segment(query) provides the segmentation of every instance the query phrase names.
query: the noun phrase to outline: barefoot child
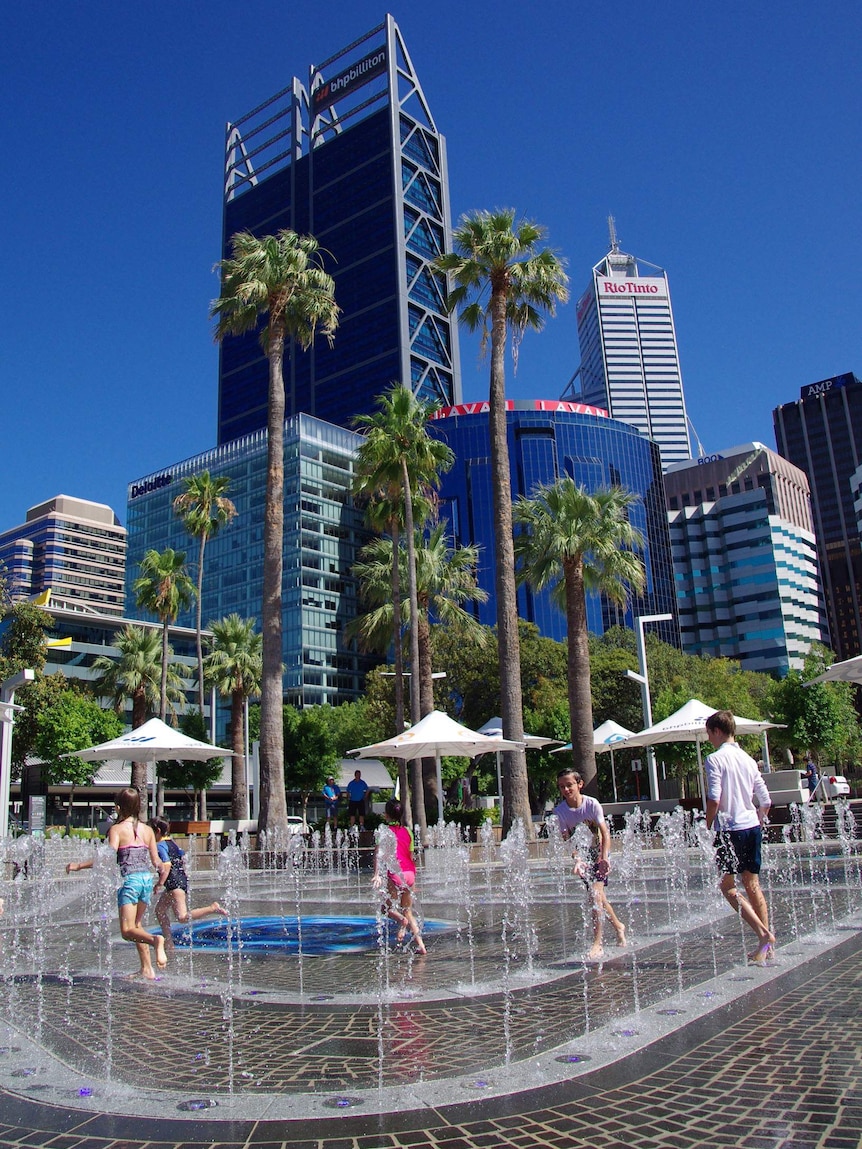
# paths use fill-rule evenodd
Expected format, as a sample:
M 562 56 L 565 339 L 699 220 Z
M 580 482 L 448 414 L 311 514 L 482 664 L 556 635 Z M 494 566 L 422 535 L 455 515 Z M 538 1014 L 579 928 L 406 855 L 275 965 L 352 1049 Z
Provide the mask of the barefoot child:
M 149 821 L 156 839 L 158 853 L 163 862 L 169 863 L 170 869 L 163 881 L 159 882 L 154 892 L 161 895 L 155 907 L 155 914 L 163 933 L 166 944 L 169 949 L 173 948 L 169 914 L 171 908 L 178 922 L 186 923 L 216 914 L 227 915 L 227 911 L 216 901 L 207 906 L 188 910 L 188 878 L 185 870 L 184 851 L 170 838 L 170 825 L 164 818 L 154 817 Z
M 412 906 L 412 888 L 415 883 L 416 867 L 413 858 L 413 844 L 411 831 L 401 824 L 402 808 L 399 801 L 392 799 L 386 802 L 385 810 L 388 826 L 380 829 L 384 833 L 389 832 L 395 837 L 395 858 L 389 858 L 383 863 L 380 845 L 375 853 L 375 869 L 372 881 L 375 888 L 381 888 L 384 880 L 381 870 L 381 863 L 386 865 L 387 898 L 382 910 L 399 926 L 397 937 L 399 943 L 403 941 L 409 928 L 418 954 L 425 954 L 426 950 Z
M 585 859 L 576 850 L 573 854 L 576 875 L 581 878 L 591 898 L 592 909 L 593 943 L 587 954 L 590 959 L 595 960 L 603 957 L 603 920 L 606 915 L 616 933 L 618 946 L 626 945 L 626 931 L 607 899 L 605 885 L 610 869 L 609 859 L 610 835 L 600 803 L 594 798 L 582 793 L 584 782 L 582 776 L 571 768 L 560 770 L 557 780 L 562 801 L 552 811 L 558 819 L 563 839 L 568 840 L 578 825 L 586 824 L 592 830 L 595 843 Z
M 147 932 L 141 924 L 153 891 L 153 875 L 151 867 L 157 870 L 163 883 L 171 867 L 159 858 L 154 833 L 150 827 L 140 823 L 140 795 L 136 789 L 131 787 L 120 790 L 115 799 L 118 812 L 117 820 L 108 832 L 108 844 L 116 851 L 122 882 L 117 894 L 121 937 L 136 944 L 141 962 L 141 976 L 150 979 L 154 978 L 150 949 L 155 949 L 157 967 L 162 971 L 167 965 L 164 937 Z

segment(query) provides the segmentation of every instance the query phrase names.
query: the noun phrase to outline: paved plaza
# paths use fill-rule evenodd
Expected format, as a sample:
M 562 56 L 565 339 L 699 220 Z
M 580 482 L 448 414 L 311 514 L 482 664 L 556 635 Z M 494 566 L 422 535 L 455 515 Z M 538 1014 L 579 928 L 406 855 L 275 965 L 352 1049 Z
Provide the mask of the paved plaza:
M 135 953 L 90 920 L 99 890 L 47 875 L 44 890 L 53 901 L 49 930 L 3 917 L 4 1019 L 0 1060 L 0 1144 L 68 1149 L 166 1149 L 170 1146 L 291 1146 L 295 1149 L 378 1149 L 403 1146 L 627 1146 L 858 1147 L 862 1138 L 862 993 L 859 868 L 856 860 L 819 846 L 771 853 L 770 895 L 780 944 L 774 963 L 763 969 L 745 963 L 745 939 L 735 919 L 711 899 L 702 868 L 689 866 L 684 887 L 669 891 L 671 872 L 659 858 L 648 882 L 620 882 L 616 907 L 629 922 L 632 945 L 597 964 L 582 961 L 583 921 L 574 889 L 562 892 L 534 861 L 536 895 L 521 921 L 490 895 L 499 877 L 474 868 L 470 920 L 445 901 L 447 884 L 431 867 L 423 875 L 425 915 L 442 927 L 429 935 L 428 958 L 380 946 L 367 952 L 256 956 L 180 951 L 165 977 L 152 985 L 126 979 Z M 240 877 L 242 914 L 271 912 L 274 884 L 287 910 L 296 895 L 303 916 L 364 895 L 368 877 L 358 874 L 343 884 L 317 874 L 300 887 L 274 875 Z M 43 957 L 41 976 L 26 968 L 33 948 Z M 500 952 L 501 925 L 510 945 Z

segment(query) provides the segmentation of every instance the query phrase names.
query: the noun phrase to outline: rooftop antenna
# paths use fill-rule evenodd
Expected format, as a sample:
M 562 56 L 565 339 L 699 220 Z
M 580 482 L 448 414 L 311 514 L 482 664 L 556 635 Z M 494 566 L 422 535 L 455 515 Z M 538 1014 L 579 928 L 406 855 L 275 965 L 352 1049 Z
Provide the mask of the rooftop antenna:
M 611 214 L 607 218 L 610 242 L 610 251 L 616 254 L 619 250 L 619 244 L 615 224 L 615 219 Z
M 692 420 L 686 414 L 686 419 L 696 442 L 698 451 L 698 457 L 703 458 L 706 453 L 702 444 L 698 436 Z

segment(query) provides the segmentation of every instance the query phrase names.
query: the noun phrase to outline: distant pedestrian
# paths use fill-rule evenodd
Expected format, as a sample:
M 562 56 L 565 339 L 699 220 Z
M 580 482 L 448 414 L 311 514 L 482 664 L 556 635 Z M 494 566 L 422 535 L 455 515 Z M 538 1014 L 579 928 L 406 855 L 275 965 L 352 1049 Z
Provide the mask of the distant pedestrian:
M 191 911 L 188 906 L 188 879 L 185 867 L 185 852 L 170 838 L 170 825 L 164 818 L 154 817 L 150 821 L 156 840 L 158 853 L 163 862 L 169 863 L 170 868 L 153 892 L 161 895 L 155 907 L 155 914 L 160 926 L 168 948 L 173 949 L 169 912 L 172 909 L 177 921 L 186 924 L 205 917 L 217 915 L 227 916 L 227 912 L 217 901 Z
M 809 802 L 816 800 L 819 781 L 819 776 L 817 768 L 809 753 L 805 769 L 805 777 L 809 795 Z
M 593 834 L 593 845 L 585 855 L 576 850 L 573 854 L 576 875 L 581 879 L 588 893 L 592 912 L 593 942 L 587 955 L 590 960 L 597 960 L 603 957 L 603 920 L 607 917 L 616 933 L 618 946 L 626 946 L 626 928 L 617 916 L 606 896 L 606 884 L 610 870 L 609 854 L 610 848 L 610 834 L 601 805 L 596 798 L 583 794 L 584 779 L 581 774 L 569 767 L 560 771 L 557 778 L 558 788 L 562 799 L 553 811 L 559 822 L 563 839 L 568 840 L 579 825 L 587 825 Z
M 403 942 L 409 929 L 416 949 L 421 955 L 426 953 L 419 925 L 412 907 L 413 893 L 416 875 L 416 866 L 413 857 L 413 839 L 410 830 L 401 824 L 402 812 L 401 802 L 391 798 L 385 805 L 387 825 L 379 828 L 378 835 L 388 834 L 395 837 L 394 852 L 382 850 L 380 843 L 375 853 L 375 869 L 372 881 L 375 888 L 382 888 L 386 882 L 387 898 L 382 909 L 398 926 L 397 940 L 399 944 Z
M 706 721 L 707 736 L 715 751 L 706 758 L 707 793 L 706 824 L 715 829 L 716 863 L 721 874 L 719 887 L 726 900 L 758 937 L 759 946 L 748 958 L 755 964 L 763 965 L 772 958 L 776 939 L 769 927 L 768 907 L 759 882 L 761 863 L 762 826 L 771 804 L 768 789 L 753 760 L 735 742 L 735 721 L 731 711 L 716 711 Z M 735 884 L 739 873 L 746 896 L 742 895 Z
M 325 803 L 326 813 L 326 820 L 330 825 L 334 833 L 337 827 L 339 806 L 341 794 L 341 789 L 336 783 L 334 777 L 330 775 L 327 779 L 322 791 Z
M 359 828 L 364 828 L 366 802 L 366 796 L 369 788 L 367 783 L 361 778 L 361 771 L 357 769 L 352 780 L 347 785 L 349 825 L 352 827 L 358 817 Z

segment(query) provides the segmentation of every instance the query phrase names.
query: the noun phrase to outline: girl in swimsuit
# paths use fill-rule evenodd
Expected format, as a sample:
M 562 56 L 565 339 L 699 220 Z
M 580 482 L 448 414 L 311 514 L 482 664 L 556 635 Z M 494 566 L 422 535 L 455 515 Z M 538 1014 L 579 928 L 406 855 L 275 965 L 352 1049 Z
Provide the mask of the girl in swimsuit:
M 412 835 L 409 829 L 401 824 L 402 808 L 399 801 L 391 799 L 386 803 L 385 810 L 388 826 L 380 828 L 383 833 L 389 832 L 395 837 L 395 858 L 386 860 L 387 899 L 382 909 L 399 927 L 397 937 L 399 944 L 403 941 L 409 928 L 418 954 L 425 954 L 426 950 L 417 920 L 412 908 L 412 888 L 415 884 L 416 868 L 412 851 Z M 372 880 L 375 888 L 382 888 L 384 879 L 381 870 L 381 851 L 379 847 L 375 854 L 375 872 Z M 390 863 L 394 865 L 394 869 L 388 869 Z
M 168 876 L 170 865 L 159 858 L 155 836 L 151 827 L 140 823 L 140 795 L 136 789 L 130 787 L 122 790 L 116 795 L 115 801 L 118 812 L 117 820 L 108 832 L 108 844 L 116 850 L 122 881 L 117 893 L 120 931 L 124 939 L 134 942 L 138 950 L 141 966 L 140 977 L 155 979 L 150 950 L 155 950 L 157 968 L 163 970 L 167 965 L 164 937 L 147 932 L 141 924 L 153 890 L 152 866 L 158 871 L 162 885 Z

